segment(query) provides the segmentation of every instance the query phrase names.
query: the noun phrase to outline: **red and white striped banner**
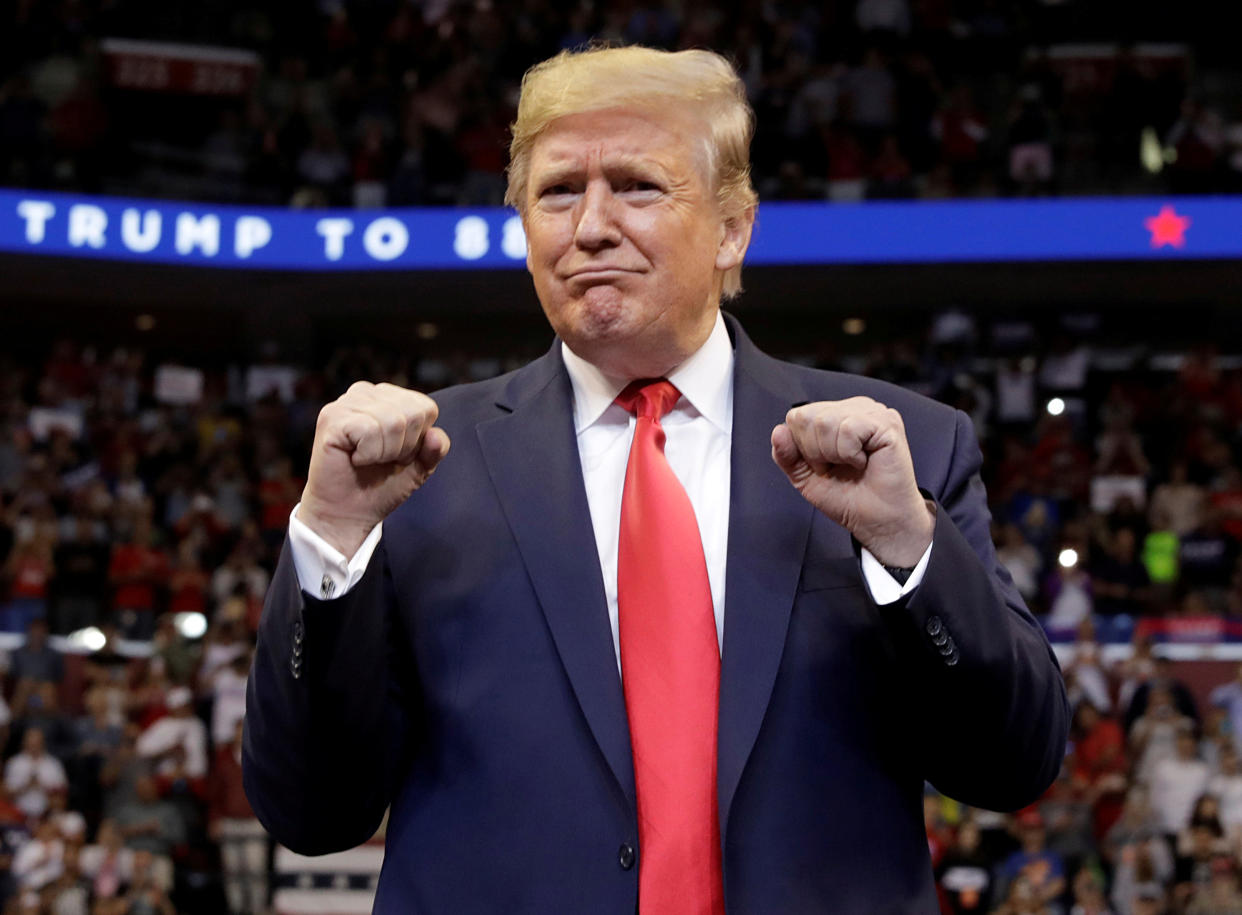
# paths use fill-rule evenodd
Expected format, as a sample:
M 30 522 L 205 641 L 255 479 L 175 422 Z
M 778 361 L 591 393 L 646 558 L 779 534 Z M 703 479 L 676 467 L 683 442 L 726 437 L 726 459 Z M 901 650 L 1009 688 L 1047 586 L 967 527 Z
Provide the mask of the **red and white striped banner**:
M 258 54 L 241 49 L 112 38 L 101 41 L 108 77 L 112 87 L 132 90 L 214 96 L 240 96 L 248 92 L 257 80 L 261 61 Z

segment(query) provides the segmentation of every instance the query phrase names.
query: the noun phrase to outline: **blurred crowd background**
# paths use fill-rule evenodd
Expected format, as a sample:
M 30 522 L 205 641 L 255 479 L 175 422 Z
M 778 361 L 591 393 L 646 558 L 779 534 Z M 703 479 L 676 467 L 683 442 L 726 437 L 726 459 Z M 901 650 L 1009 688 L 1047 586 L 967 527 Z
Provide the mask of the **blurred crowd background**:
M 318 407 L 360 377 L 429 389 L 496 373 L 519 363 L 456 352 L 446 359 L 372 347 L 339 349 L 321 367 L 269 361 L 216 367 L 163 364 L 141 352 L 63 340 L 35 358 L 4 358 L 0 399 L 0 549 L 4 591 L 0 625 L 9 635 L 0 735 L 5 741 L 0 836 L 6 913 L 113 912 L 266 911 L 270 851 L 241 791 L 236 737 L 255 626 L 290 511 L 299 497 Z M 981 436 L 1000 558 L 1049 630 L 1072 643 L 1064 671 L 1078 713 L 1062 778 L 1042 801 L 1014 818 L 963 809 L 931 793 L 926 811 L 929 837 L 948 912 L 1061 913 L 1242 912 L 1237 876 L 1242 848 L 1242 669 L 1220 673 L 1210 693 L 1189 688 L 1154 647 L 1169 626 L 1215 626 L 1224 640 L 1242 628 L 1242 362 L 1206 348 L 1157 354 L 1106 347 L 1082 317 L 1040 336 L 1021 320 L 982 325 L 962 312 L 945 312 L 885 343 L 840 356 L 789 352 L 801 361 L 888 378 L 967 410 Z
M 0 39 L 0 183 L 141 195 L 316 206 L 497 204 L 502 196 L 507 137 L 522 73 L 533 61 L 594 41 L 714 48 L 735 60 L 759 119 L 753 154 L 758 188 L 764 199 L 855 199 L 1065 193 L 1205 192 L 1242 189 L 1242 78 L 1234 38 L 1237 13 L 1229 5 L 1192 0 L 1176 6 L 1144 0 L 794 0 L 721 4 L 700 0 L 599 3 L 318 0 L 317 4 L 224 0 L 207 7 L 147 0 L 8 0 L 14 14 Z M 117 38 L 245 50 L 234 70 L 173 93 L 160 91 L 149 61 L 135 60 L 112 43 Z
M 1166 4 L 1075 0 L 834 0 L 823 2 L 676 3 L 294 2 L 189 4 L 148 0 L 6 0 L 0 7 L 0 186 L 297 206 L 488 205 L 501 199 L 508 129 L 523 69 L 550 54 L 594 40 L 719 49 L 736 61 L 758 115 L 754 177 L 764 200 L 1242 191 L 1242 65 L 1227 10 L 1187 0 L 1172 22 Z M 360 377 L 430 390 L 515 369 L 547 346 L 547 331 L 449 339 L 423 315 L 411 346 L 322 344 L 312 360 L 274 341 L 251 357 L 98 342 L 67 331 L 57 340 L 14 335 L 0 354 L 0 914 L 268 913 L 283 876 L 241 790 L 237 736 L 255 627 L 290 511 L 299 497 L 318 408 Z M 1234 331 L 1185 316 L 1128 322 L 1056 305 L 1040 318 L 954 310 L 849 320 L 807 317 L 771 349 L 787 359 L 886 378 L 964 409 L 979 431 L 1000 559 L 1059 646 L 1076 716 L 1062 777 L 1039 803 L 1011 817 L 962 807 L 929 791 L 924 815 L 944 912 L 1016 915 L 1242 915 L 1242 668 L 1187 672 L 1167 643 L 1196 633 L 1224 650 L 1242 643 L 1242 359 Z M 223 61 L 219 84 L 156 92 L 141 62 L 150 53 Z

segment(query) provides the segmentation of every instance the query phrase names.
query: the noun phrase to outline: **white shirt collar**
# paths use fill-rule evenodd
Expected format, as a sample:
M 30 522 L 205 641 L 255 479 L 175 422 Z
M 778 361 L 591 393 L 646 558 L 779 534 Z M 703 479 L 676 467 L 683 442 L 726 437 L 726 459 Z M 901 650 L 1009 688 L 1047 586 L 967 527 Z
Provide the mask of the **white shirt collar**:
M 734 353 L 723 319 L 718 310 L 712 332 L 702 346 L 667 376 L 696 411 L 726 433 L 731 433 L 732 384 Z M 574 353 L 562 341 L 561 354 L 573 386 L 575 430 L 578 434 L 600 420 L 629 380 L 607 376 L 594 365 Z

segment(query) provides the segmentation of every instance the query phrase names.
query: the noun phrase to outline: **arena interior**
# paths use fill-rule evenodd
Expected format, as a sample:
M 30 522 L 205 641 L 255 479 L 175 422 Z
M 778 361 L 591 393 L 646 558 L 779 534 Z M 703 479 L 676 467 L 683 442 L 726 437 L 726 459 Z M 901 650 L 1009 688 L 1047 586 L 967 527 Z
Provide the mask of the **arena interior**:
M 728 306 L 765 350 L 806 364 L 882 377 L 965 410 L 979 434 L 999 556 L 1055 644 L 1076 714 L 1061 777 L 1039 802 L 1013 815 L 966 808 L 927 787 L 924 822 L 943 912 L 1015 915 L 1223 915 L 1242 912 L 1242 80 L 1237 8 L 1201 0 L 834 0 L 737 3 L 396 0 L 189 4 L 178 0 L 11 0 L 0 14 L 0 740 L 0 910 L 6 915 L 138 915 L 178 913 L 320 915 L 369 912 L 384 840 L 318 859 L 271 845 L 243 795 L 236 739 L 261 601 L 302 486 L 318 409 L 359 378 L 432 390 L 509 371 L 544 352 L 553 340 L 518 255 L 493 263 L 461 241 L 464 218 L 499 252 L 508 134 L 522 74 L 534 61 L 593 42 L 717 50 L 736 64 L 758 119 L 752 154 L 760 241 L 790 213 L 828 226 L 796 263 L 773 256 L 744 270 L 745 292 Z M 910 249 L 937 241 L 902 221 L 915 212 L 992 220 L 988 254 L 892 256 L 871 214 L 894 219 Z M 455 231 L 459 262 L 403 267 L 391 234 L 365 228 L 412 211 Z M 286 263 L 243 260 L 323 214 L 352 220 L 345 267 L 291 245 Z M 1057 208 L 1079 202 L 1133 237 L 1133 247 L 1094 255 Z M 1005 253 L 1012 229 L 1049 215 L 1039 252 Z M 953 709 L 939 709 L 945 741 L 955 739 Z M 832 253 L 865 241 L 870 255 L 840 259 Z M 215 256 L 203 213 L 222 221 Z M 128 211 L 163 214 L 161 231 Z

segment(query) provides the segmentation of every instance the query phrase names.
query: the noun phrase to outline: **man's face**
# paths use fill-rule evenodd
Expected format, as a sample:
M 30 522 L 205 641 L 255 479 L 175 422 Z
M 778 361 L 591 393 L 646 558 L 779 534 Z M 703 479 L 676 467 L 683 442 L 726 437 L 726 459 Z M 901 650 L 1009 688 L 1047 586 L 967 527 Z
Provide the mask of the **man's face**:
M 673 106 L 662 109 L 614 109 L 570 115 L 552 122 L 532 148 L 524 216 L 528 247 L 527 264 L 544 311 L 554 329 L 573 351 L 610 375 L 623 378 L 656 377 L 666 374 L 704 343 L 716 319 L 722 272 L 741 262 L 749 236 L 752 214 L 725 224 L 708 174 L 704 129 L 689 109 Z

